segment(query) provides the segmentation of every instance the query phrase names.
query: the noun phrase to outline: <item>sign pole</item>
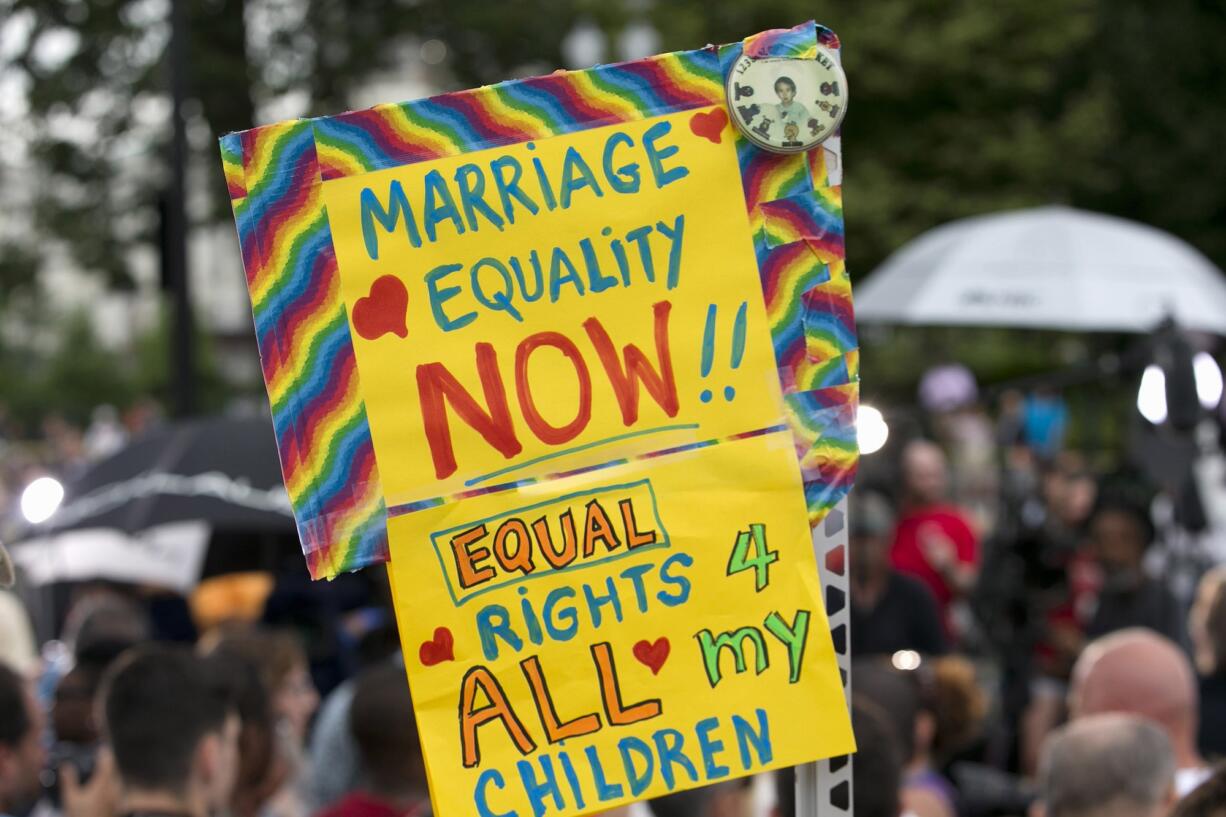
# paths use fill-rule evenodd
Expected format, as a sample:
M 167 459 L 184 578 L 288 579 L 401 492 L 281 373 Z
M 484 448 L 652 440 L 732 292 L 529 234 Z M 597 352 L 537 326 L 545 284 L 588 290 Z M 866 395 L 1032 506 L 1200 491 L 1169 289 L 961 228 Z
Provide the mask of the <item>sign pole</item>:
M 827 614 L 843 684 L 845 697 L 850 709 L 851 683 L 849 637 L 849 560 L 847 526 L 847 499 L 843 498 L 812 534 L 815 554 L 827 607 Z M 851 778 L 853 760 L 851 756 L 841 756 L 796 767 L 795 796 L 797 817 L 851 817 L 854 799 Z

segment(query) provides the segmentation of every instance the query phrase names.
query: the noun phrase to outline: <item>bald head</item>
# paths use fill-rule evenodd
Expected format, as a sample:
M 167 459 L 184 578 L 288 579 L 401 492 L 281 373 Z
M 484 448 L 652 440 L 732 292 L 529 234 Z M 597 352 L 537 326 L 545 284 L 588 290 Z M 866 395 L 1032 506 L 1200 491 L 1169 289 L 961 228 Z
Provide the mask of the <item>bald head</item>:
M 1156 817 L 1165 814 L 1173 797 L 1175 762 L 1168 738 L 1157 726 L 1137 716 L 1118 714 L 1105 714 L 1083 718 L 1054 732 L 1044 746 L 1040 764 L 1040 786 L 1048 817 Z
M 1074 667 L 1069 705 L 1072 718 L 1079 718 L 1104 713 L 1128 713 L 1143 717 L 1161 726 L 1170 740 L 1181 768 L 1200 765 L 1195 745 L 1198 716 L 1198 696 L 1196 680 L 1189 660 L 1180 648 L 1168 639 L 1149 630 L 1134 628 L 1110 634 L 1093 642 L 1085 649 Z
M 908 502 L 914 505 L 925 505 L 937 503 L 944 499 L 948 485 L 947 464 L 945 454 L 938 445 L 925 440 L 916 440 L 907 444 L 902 453 L 901 466 L 905 494 Z

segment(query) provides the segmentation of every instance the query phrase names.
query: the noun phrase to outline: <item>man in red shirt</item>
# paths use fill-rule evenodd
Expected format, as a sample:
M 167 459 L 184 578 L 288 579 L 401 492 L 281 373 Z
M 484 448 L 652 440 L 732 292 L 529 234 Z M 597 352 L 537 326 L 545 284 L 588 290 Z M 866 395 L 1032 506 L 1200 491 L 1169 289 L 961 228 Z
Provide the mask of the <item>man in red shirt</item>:
M 931 589 L 949 633 L 957 633 L 950 616 L 951 605 L 973 589 L 977 576 L 980 555 L 978 539 L 965 514 L 960 508 L 947 502 L 948 472 L 945 455 L 936 444 L 922 440 L 910 442 L 903 450 L 901 465 L 903 489 L 900 504 L 901 513 L 896 527 L 890 560 L 896 570 L 916 577 Z

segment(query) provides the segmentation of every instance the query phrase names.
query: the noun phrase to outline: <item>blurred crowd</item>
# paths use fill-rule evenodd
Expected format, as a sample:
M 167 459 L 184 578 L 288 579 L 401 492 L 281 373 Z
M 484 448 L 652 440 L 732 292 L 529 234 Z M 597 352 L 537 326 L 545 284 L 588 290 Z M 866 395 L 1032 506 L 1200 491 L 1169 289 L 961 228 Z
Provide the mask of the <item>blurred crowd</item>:
M 164 422 L 164 411 L 156 401 L 146 398 L 135 401 L 123 411 L 111 405 L 96 406 L 85 424 L 76 423 L 61 415 L 52 413 L 43 418 L 37 429 L 28 429 L 11 416 L 4 403 L 0 401 L 0 536 L 18 520 L 21 490 L 39 476 L 51 474 L 62 480 L 70 480 L 88 466 L 117 452 L 131 439 L 152 430 Z
M 1207 525 L 1193 531 L 1181 497 L 1143 468 L 1102 467 L 1065 445 L 1068 413 L 1057 393 L 1001 394 L 989 412 L 976 403 L 919 395 L 928 411 L 907 437 L 869 462 L 848 507 L 853 716 L 859 749 L 853 765 L 853 815 L 869 817 L 1226 817 L 1226 708 L 1226 564 L 1219 564 Z M 428 790 L 385 577 L 375 570 L 312 585 L 296 560 L 279 571 L 211 576 L 184 597 L 111 582 L 78 582 L 61 592 L 51 612 L 27 610 L 15 594 L 0 591 L 0 815 L 169 815 L 257 817 L 387 817 L 429 814 Z M 637 817 L 794 817 L 794 776 L 789 770 L 678 794 L 621 810 Z M 60 475 L 109 453 L 158 420 L 152 409 L 130 418 L 103 409 L 85 429 L 52 420 L 43 430 L 44 463 L 58 460 Z M 40 466 L 35 457 L 7 475 L 10 489 Z
M 896 817 L 989 817 L 996 815 L 1115 816 L 1226 815 L 1226 718 L 1226 567 L 1212 513 L 1221 496 L 1220 471 L 1202 466 L 1220 459 L 1221 418 L 1209 412 L 1193 415 L 1185 427 L 1157 427 L 1135 418 L 1126 455 L 1103 461 L 1066 447 L 1070 411 L 1053 389 L 1000 393 L 992 417 L 954 366 L 921 381 L 920 402 L 926 410 L 886 467 L 870 468 L 849 501 L 853 714 L 859 738 L 856 779 L 871 765 L 898 786 L 856 786 L 856 813 Z

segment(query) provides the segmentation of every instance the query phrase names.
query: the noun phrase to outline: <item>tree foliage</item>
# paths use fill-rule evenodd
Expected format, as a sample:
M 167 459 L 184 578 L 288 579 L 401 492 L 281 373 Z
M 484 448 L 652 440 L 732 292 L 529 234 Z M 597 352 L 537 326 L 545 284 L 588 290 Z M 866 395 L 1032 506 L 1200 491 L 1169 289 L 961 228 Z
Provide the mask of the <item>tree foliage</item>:
M 19 45 L 0 65 L 19 79 L 29 108 L 20 122 L 29 161 L 5 170 L 25 177 L 4 180 L 28 188 L 32 200 L 33 230 L 23 236 L 0 236 L 5 278 L 28 283 L 52 246 L 67 251 L 76 264 L 117 288 L 132 286 L 127 249 L 157 240 L 159 198 L 167 185 L 170 125 L 168 92 L 169 0 L 0 0 L 0 20 L 7 20 Z M 556 2 L 488 3 L 477 0 L 424 0 L 395 3 L 374 0 L 176 0 L 188 3 L 189 120 L 197 166 L 210 184 L 205 218 L 228 217 L 216 147 L 218 135 L 255 126 L 260 102 L 290 96 L 304 101 L 302 112 L 309 115 L 345 111 L 352 92 L 374 74 L 402 68 L 412 43 L 427 39 L 445 41 L 450 58 L 447 70 L 459 85 L 489 83 L 526 69 L 551 70 L 561 61 L 560 45 L 586 5 Z M 594 16 L 615 26 L 620 18 L 608 6 L 592 4 Z
M 189 3 L 190 120 L 197 181 L 208 178 L 212 208 L 192 207 L 195 218 L 228 218 L 215 147 L 216 135 L 252 126 L 269 100 L 295 98 L 307 115 L 341 112 L 374 75 L 402 69 L 415 44 L 434 38 L 447 45 L 444 75 L 458 88 L 560 67 L 565 37 L 581 20 L 600 26 L 612 39 L 629 24 L 651 20 L 665 50 L 691 48 L 817 17 L 841 35 L 850 87 L 850 109 L 844 128 L 849 265 L 860 276 L 912 237 L 946 220 L 996 210 L 1062 201 L 1143 221 L 1183 236 L 1226 268 L 1226 163 L 1217 158 L 1226 112 L 1220 92 L 1226 72 L 1220 44 L 1226 37 L 1226 5 L 1177 0 L 1157 6 L 1137 0 L 1018 0 L 992 4 L 969 0 L 871 0 L 820 7 L 800 0 L 612 0 L 487 2 L 483 0 L 178 0 Z M 21 86 L 29 109 L 0 123 L 19 132 L 27 154 L 19 164 L 0 159 L 0 184 L 24 194 L 0 203 L 0 221 L 20 207 L 30 229 L 0 230 L 0 300 L 29 283 L 59 252 L 116 287 L 130 286 L 129 249 L 157 240 L 157 198 L 165 187 L 169 135 L 166 60 L 169 0 L 0 0 L 0 19 L 26 32 L 0 57 L 0 75 Z
M 11 343 L 0 346 L 0 382 L 4 383 L 0 401 L 6 413 L 27 428 L 35 428 L 51 412 L 81 426 L 87 423 L 94 407 L 107 403 L 124 410 L 138 399 L 151 398 L 163 404 L 170 404 L 170 325 L 164 318 L 149 330 L 136 337 L 132 353 L 107 347 L 99 338 L 91 315 L 82 310 L 59 317 L 43 316 L 54 324 L 48 333 L 54 341 L 48 350 L 35 343 Z M 223 409 L 229 388 L 219 372 L 214 351 L 207 334 L 197 330 L 195 373 L 203 412 Z

